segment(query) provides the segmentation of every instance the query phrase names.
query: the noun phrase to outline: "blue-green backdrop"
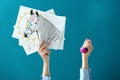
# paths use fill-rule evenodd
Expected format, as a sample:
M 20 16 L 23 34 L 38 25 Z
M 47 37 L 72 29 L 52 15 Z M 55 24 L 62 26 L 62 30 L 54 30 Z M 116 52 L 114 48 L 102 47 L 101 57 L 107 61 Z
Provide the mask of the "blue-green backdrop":
M 11 37 L 13 30 L 13 25 L 15 24 L 20 5 L 22 5 L 26 6 L 45 11 L 52 8 L 54 9 L 57 15 L 62 15 L 67 17 L 66 25 L 65 40 L 64 50 L 62 51 L 53 51 L 52 49 L 52 54 L 50 55 L 51 59 L 51 65 L 50 65 L 52 80 L 79 80 L 79 69 L 81 66 L 81 54 L 79 53 L 79 49 L 83 42 L 86 37 L 92 39 L 94 47 L 94 50 L 90 56 L 89 61 L 89 66 L 91 67 L 93 80 L 120 80 L 120 50 L 119 52 L 120 44 L 120 0 L 1 0 L 0 3 L 0 80 L 40 80 L 40 78 L 42 70 L 42 60 L 38 54 L 36 51 L 36 53 L 29 56 L 26 56 L 26 55 L 22 47 L 18 46 L 18 40 Z

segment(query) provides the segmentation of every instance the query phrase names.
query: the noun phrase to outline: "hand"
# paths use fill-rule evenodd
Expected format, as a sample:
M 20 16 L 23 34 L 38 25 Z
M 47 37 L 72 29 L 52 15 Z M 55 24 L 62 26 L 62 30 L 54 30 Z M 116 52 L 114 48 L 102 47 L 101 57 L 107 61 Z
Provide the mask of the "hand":
M 48 47 L 50 44 L 48 41 L 46 44 L 44 40 L 41 40 L 39 45 L 38 52 L 39 54 L 43 60 L 43 61 L 48 63 L 49 62 L 49 58 L 50 50 L 49 51 Z
M 93 49 L 91 40 L 90 39 L 86 39 L 84 42 L 82 47 L 87 48 L 88 48 L 88 52 L 86 53 L 82 53 L 82 69 L 88 69 L 88 58 L 90 54 Z
M 93 49 L 92 42 L 90 39 L 86 39 L 84 42 L 82 47 L 87 48 L 88 48 L 88 52 L 86 53 L 82 53 L 82 57 L 84 58 L 88 58 Z

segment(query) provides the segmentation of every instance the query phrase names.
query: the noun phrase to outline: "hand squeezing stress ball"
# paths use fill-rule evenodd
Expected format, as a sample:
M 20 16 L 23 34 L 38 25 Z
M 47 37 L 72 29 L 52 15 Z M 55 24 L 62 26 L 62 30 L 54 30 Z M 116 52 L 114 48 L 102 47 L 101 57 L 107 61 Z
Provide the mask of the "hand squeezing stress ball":
M 80 69 L 80 80 L 91 80 L 90 69 L 88 66 L 88 60 L 89 56 L 93 49 L 91 40 L 90 39 L 86 39 L 83 44 L 82 47 L 84 50 L 79 49 L 81 50 L 79 51 L 83 53 L 80 55 L 82 55 L 81 59 L 82 57 L 82 67 Z M 43 61 L 43 70 L 41 78 L 41 80 L 51 80 L 50 71 L 49 67 L 50 61 L 49 54 L 50 56 L 50 50 L 48 48 L 50 44 L 48 41 L 47 43 L 43 40 L 41 40 L 39 45 L 38 52 L 41 57 Z M 86 49 L 87 50 L 84 49 L 85 47 Z
M 82 66 L 80 70 L 80 80 L 91 80 L 90 69 L 88 66 L 88 60 L 89 56 L 91 53 L 93 49 L 92 42 L 90 39 L 86 39 L 83 44 L 82 47 L 82 49 L 88 49 L 84 51 L 85 50 L 82 51 L 80 47 L 80 51 L 82 56 Z

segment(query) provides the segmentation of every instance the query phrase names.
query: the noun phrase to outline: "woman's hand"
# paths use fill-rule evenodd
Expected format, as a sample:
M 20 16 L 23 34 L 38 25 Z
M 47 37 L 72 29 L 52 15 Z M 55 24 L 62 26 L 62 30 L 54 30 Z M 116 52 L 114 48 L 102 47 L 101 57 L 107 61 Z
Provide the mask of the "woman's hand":
M 42 75 L 45 76 L 50 76 L 49 63 L 49 59 L 50 49 L 49 51 L 48 47 L 50 44 L 48 41 L 46 44 L 44 40 L 41 40 L 39 45 L 38 52 L 41 57 L 43 60 L 43 70 Z
M 88 69 L 88 58 L 91 53 L 93 49 L 92 42 L 90 39 L 86 39 L 84 42 L 82 47 L 87 48 L 88 48 L 88 52 L 86 53 L 82 53 L 82 69 Z
M 39 45 L 38 52 L 41 57 L 42 58 L 44 62 L 49 62 L 49 58 L 50 50 L 49 51 L 48 47 L 50 44 L 48 41 L 46 44 L 44 40 L 41 40 Z
M 88 52 L 86 53 L 82 53 L 82 57 L 84 58 L 88 58 L 93 49 L 92 42 L 90 39 L 86 39 L 83 44 L 82 47 L 87 48 L 88 48 Z

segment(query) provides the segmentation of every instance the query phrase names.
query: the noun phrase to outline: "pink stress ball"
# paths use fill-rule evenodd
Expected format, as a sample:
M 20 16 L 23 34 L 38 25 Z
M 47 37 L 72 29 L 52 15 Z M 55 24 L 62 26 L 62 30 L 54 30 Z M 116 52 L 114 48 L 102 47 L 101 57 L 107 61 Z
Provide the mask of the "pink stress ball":
M 81 53 L 87 53 L 88 52 L 88 48 L 81 47 L 80 50 Z

